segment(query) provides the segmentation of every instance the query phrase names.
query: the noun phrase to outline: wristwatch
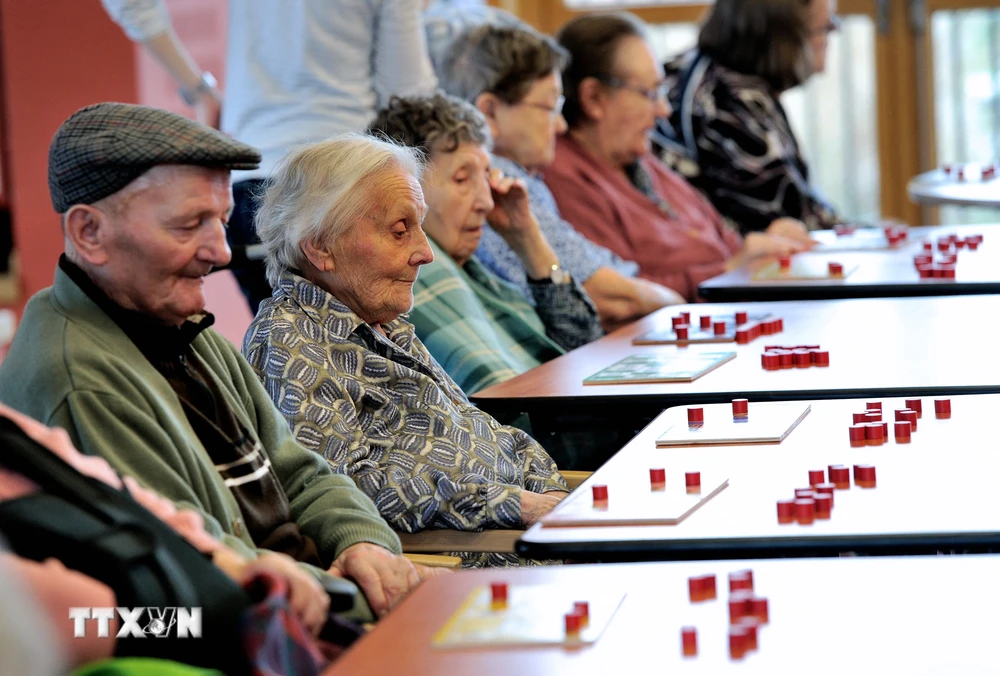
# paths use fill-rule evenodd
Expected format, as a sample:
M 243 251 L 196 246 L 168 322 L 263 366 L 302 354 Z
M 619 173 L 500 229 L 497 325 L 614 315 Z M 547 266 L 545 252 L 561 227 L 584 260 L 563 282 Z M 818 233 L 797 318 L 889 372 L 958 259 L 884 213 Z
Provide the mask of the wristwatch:
M 203 94 L 210 94 L 218 100 L 217 87 L 217 79 L 209 72 L 204 70 L 197 85 L 193 87 L 180 87 L 178 91 L 182 99 L 190 106 L 195 106 Z
M 569 284 L 572 278 L 569 272 L 564 269 L 557 263 L 551 265 L 548 277 L 540 279 L 530 279 L 531 283 L 540 284 L 553 284 L 562 285 Z

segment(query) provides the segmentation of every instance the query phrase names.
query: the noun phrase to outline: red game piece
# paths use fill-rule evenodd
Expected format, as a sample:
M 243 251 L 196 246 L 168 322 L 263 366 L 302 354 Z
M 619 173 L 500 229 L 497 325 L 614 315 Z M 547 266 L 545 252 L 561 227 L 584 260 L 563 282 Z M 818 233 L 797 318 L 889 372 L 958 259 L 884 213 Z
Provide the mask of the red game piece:
M 729 574 L 728 579 L 730 593 L 741 590 L 748 591 L 753 591 L 753 579 L 751 571 L 737 571 Z
M 941 264 L 937 269 L 940 273 L 940 277 L 946 279 L 957 279 L 957 270 L 955 264 Z
M 796 368 L 808 368 L 812 362 L 812 357 L 808 349 L 797 349 L 792 352 L 793 364 Z
M 725 321 L 714 321 L 712 327 L 713 325 L 713 333 L 716 335 L 724 335 L 727 330 L 727 326 Z
M 852 414 L 853 424 L 857 425 L 867 423 L 867 411 L 863 412 L 857 413 Z
M 689 426 L 699 426 L 704 424 L 704 409 L 700 407 L 688 407 L 687 412 L 688 422 Z
M 689 325 L 679 325 L 674 328 L 676 336 L 679 341 L 685 341 L 689 339 Z
M 680 315 L 684 320 L 684 324 L 690 325 L 691 321 L 690 323 L 691 314 L 689 311 L 685 311 L 680 313 Z
M 767 598 L 761 597 L 754 597 L 750 599 L 750 612 L 758 621 L 764 624 L 769 623 L 769 611 Z
M 685 472 L 685 484 L 688 492 L 700 492 L 701 485 L 700 472 Z
M 808 488 L 800 488 L 794 490 L 794 495 L 796 499 L 811 498 L 814 492 L 812 487 Z
M 740 325 L 747 323 L 748 319 L 748 313 L 745 311 L 739 311 L 735 313 L 735 324 Z
M 884 429 L 881 423 L 868 423 L 866 426 L 866 437 L 867 445 L 872 446 L 878 446 L 884 444 Z
M 903 420 L 901 421 L 895 421 L 894 426 L 895 437 L 896 443 L 911 443 L 911 425 L 909 421 Z
M 792 523 L 795 519 L 794 510 L 795 500 L 779 500 L 777 503 L 777 508 L 778 524 L 785 524 Z
M 748 417 L 748 399 L 733 399 L 732 404 L 733 414 L 734 418 L 743 418 Z
M 589 622 L 589 602 L 585 601 L 578 601 L 573 603 L 573 613 L 579 615 L 582 619 L 582 623 L 585 627 Z
M 975 251 L 978 249 L 980 242 L 972 240 L 971 238 L 967 238 L 966 242 L 967 248 L 971 251 Z
M 682 315 L 678 315 L 671 318 L 672 328 L 676 329 L 679 326 L 687 324 Z
M 686 657 L 692 657 L 697 656 L 698 652 L 697 637 L 697 631 L 695 627 L 688 626 L 681 629 L 682 647 L 682 654 Z
M 495 582 L 490 583 L 491 595 L 491 602 L 494 608 L 501 607 L 506 607 L 508 596 L 508 584 L 505 582 Z
M 758 648 L 758 629 L 759 621 L 754 617 L 748 615 L 740 619 L 738 626 L 739 626 L 747 630 L 747 645 L 746 650 L 747 652 L 756 651 Z
M 872 411 L 870 410 L 865 412 L 864 418 L 865 418 L 864 422 L 869 423 L 882 422 L 882 415 L 881 411 Z
M 793 367 L 793 358 L 794 356 L 792 351 L 785 349 L 787 350 L 781 350 L 778 352 L 779 356 L 780 369 L 787 369 Z
M 712 324 L 712 320 L 711 316 L 700 316 L 700 328 L 703 330 L 707 330 L 711 328 Z
M 854 481 L 857 486 L 865 488 L 871 488 L 875 486 L 876 482 L 876 471 L 874 466 L 863 464 L 856 464 L 854 467 Z
M 749 329 L 737 329 L 735 333 L 736 343 L 739 344 L 746 344 L 751 342 L 752 338 L 751 333 Z
M 922 244 L 923 250 L 928 251 L 933 251 L 933 243 L 928 240 L 924 240 Z
M 866 408 L 869 412 L 874 410 L 883 411 L 882 402 L 878 401 L 870 401 L 866 403 Z
M 825 479 L 825 470 L 819 469 L 821 470 L 812 470 L 808 471 L 809 482 L 810 486 L 815 487 L 816 485 L 824 483 Z
M 808 525 L 812 524 L 815 517 L 815 501 L 811 498 L 795 499 L 795 509 L 796 521 L 801 525 Z
M 954 243 L 957 249 L 961 249 L 965 247 L 966 243 L 966 240 L 962 238 L 957 238 Z
M 762 367 L 766 370 L 780 370 L 781 367 L 780 362 L 780 354 L 773 352 L 764 352 L 761 356 Z
M 659 468 L 652 468 L 649 470 L 651 489 L 654 490 L 663 490 L 665 487 L 665 469 Z
M 716 597 L 716 585 L 714 573 L 708 575 L 689 577 L 689 594 L 691 602 L 696 603 L 709 600 L 714 600 Z
M 736 624 L 744 617 L 751 614 L 751 606 L 750 601 L 753 597 L 753 592 L 745 590 L 736 590 L 730 594 L 728 604 L 729 610 L 730 624 Z
M 937 419 L 949 419 L 951 416 L 951 404 L 950 399 L 934 399 L 935 415 Z
M 842 465 L 830 465 L 828 468 L 828 476 L 831 484 L 832 482 L 838 490 L 848 489 L 850 486 L 850 468 Z
M 583 623 L 583 617 L 577 614 L 572 612 L 566 614 L 564 617 L 566 637 L 578 637 Z
M 830 276 L 839 277 L 843 276 L 844 272 L 843 265 L 837 262 L 828 262 L 828 273 Z
M 815 493 L 813 499 L 815 502 L 815 517 L 821 519 L 828 519 L 830 518 L 833 505 L 833 497 L 831 494 L 819 493 Z
M 865 423 L 849 426 L 849 438 L 851 447 L 859 447 L 867 444 L 867 431 Z
M 595 506 L 606 505 L 608 500 L 608 489 L 606 485 L 594 485 L 592 488 L 593 501 Z
M 813 366 L 824 367 L 828 367 L 830 364 L 829 350 L 813 349 L 809 350 L 811 357 L 811 363 Z
M 922 412 L 922 399 L 906 399 L 905 404 L 908 409 L 913 410 L 920 416 Z
M 924 265 L 917 265 L 917 271 L 920 279 L 929 279 L 934 277 L 934 273 L 935 269 L 932 264 L 928 264 Z
M 921 265 L 925 265 L 933 263 L 933 258 L 931 255 L 922 254 L 913 257 L 915 267 L 919 267 Z
M 779 268 L 782 272 L 786 272 L 790 269 L 791 261 L 791 256 L 779 256 L 778 258 Z
M 833 495 L 836 487 L 834 483 L 827 482 L 817 484 L 813 488 L 815 493 L 824 494 L 828 494 Z
M 728 632 L 730 656 L 733 659 L 740 660 L 744 658 L 747 651 L 748 641 L 746 628 L 742 626 L 732 626 Z
M 911 427 L 911 433 L 915 433 L 918 429 L 917 421 L 918 417 L 916 411 L 908 409 L 903 409 L 896 412 L 896 421 L 903 420 L 909 422 Z

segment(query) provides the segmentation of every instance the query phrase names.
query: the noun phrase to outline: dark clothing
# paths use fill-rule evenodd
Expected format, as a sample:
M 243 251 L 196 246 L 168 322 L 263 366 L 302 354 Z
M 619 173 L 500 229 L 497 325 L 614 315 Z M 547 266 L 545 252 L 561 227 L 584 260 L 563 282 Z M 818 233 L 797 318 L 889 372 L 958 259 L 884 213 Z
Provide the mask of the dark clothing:
M 248 533 L 259 547 L 285 553 L 300 561 L 323 567 L 314 542 L 300 532 L 292 519 L 287 496 L 271 468 L 267 455 L 224 402 L 224 398 L 206 365 L 192 355 L 191 344 L 198 334 L 212 325 L 214 317 L 209 313 L 190 318 L 180 327 L 166 326 L 147 316 L 121 307 L 113 301 L 76 265 L 62 255 L 59 266 L 122 330 L 158 372 L 163 375 L 179 398 L 188 421 L 239 504 Z
M 234 210 L 227 227 L 227 240 L 232 251 L 232 260 L 226 268 L 232 271 L 248 303 L 252 314 L 256 315 L 260 302 L 271 295 L 271 288 L 266 278 L 263 260 L 250 260 L 247 255 L 247 247 L 260 244 L 254 225 L 254 219 L 259 203 L 259 197 L 267 187 L 266 179 L 250 179 L 233 184 Z
M 772 221 L 782 217 L 800 219 L 810 229 L 829 228 L 842 221 L 809 183 L 809 172 L 777 93 L 760 77 L 729 70 L 694 49 L 665 66 L 672 112 L 669 118 L 660 120 L 654 138 L 655 151 L 662 160 L 705 194 L 720 213 L 743 233 L 765 230 Z

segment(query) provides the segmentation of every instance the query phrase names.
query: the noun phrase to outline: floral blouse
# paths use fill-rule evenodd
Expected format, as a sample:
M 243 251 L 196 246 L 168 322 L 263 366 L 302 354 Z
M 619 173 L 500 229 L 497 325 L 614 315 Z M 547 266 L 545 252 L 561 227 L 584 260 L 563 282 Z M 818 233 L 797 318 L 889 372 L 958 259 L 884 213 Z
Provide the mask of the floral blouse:
M 383 325 L 386 336 L 374 330 L 334 296 L 297 275 L 285 273 L 271 297 L 263 302 L 244 339 L 243 352 L 303 446 L 324 456 L 336 472 L 350 475 L 395 530 L 412 533 L 427 529 L 475 530 L 521 527 L 520 491 L 541 492 L 569 490 L 552 459 L 535 440 L 521 430 L 505 426 L 470 404 L 463 392 L 433 359 L 404 317 Z M 474 553 L 470 557 L 482 564 L 482 556 Z M 488 561 L 494 565 L 512 561 Z

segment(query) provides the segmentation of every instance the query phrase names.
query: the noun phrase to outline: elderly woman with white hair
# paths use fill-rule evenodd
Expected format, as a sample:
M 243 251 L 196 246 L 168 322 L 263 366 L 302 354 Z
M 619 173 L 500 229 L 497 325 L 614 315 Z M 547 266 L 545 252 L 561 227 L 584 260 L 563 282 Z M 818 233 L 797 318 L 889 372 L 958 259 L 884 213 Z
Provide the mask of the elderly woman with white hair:
M 423 166 L 416 151 L 367 137 L 347 135 L 299 147 L 283 159 L 257 213 L 257 230 L 266 249 L 266 269 L 275 293 L 264 301 L 244 340 L 243 351 L 302 445 L 324 456 L 335 469 L 352 477 L 396 530 L 410 533 L 428 529 L 482 530 L 488 528 L 519 528 L 532 524 L 567 494 L 568 486 L 548 454 L 526 432 L 503 425 L 470 404 L 462 391 L 434 360 L 403 316 L 413 304 L 413 285 L 420 267 L 434 259 L 422 226 L 426 209 L 420 182 Z M 463 554 L 466 566 L 514 564 L 518 557 L 502 554 Z

